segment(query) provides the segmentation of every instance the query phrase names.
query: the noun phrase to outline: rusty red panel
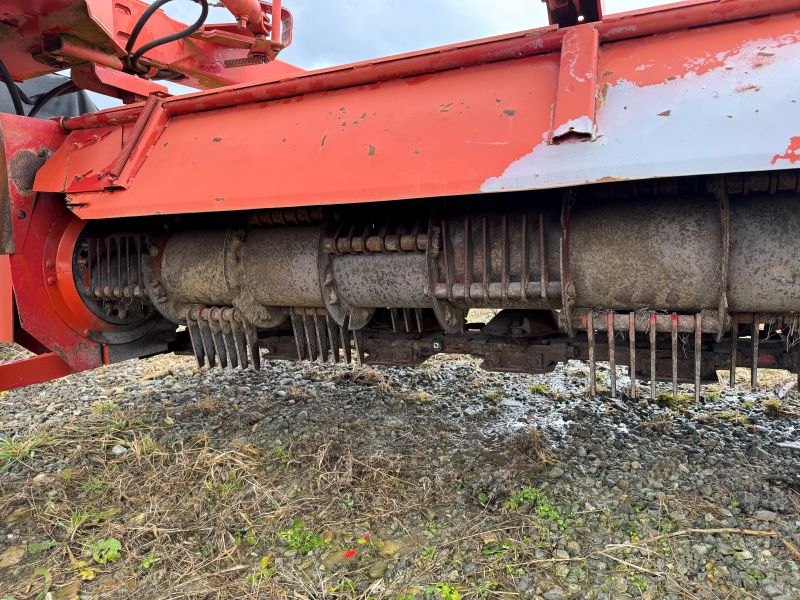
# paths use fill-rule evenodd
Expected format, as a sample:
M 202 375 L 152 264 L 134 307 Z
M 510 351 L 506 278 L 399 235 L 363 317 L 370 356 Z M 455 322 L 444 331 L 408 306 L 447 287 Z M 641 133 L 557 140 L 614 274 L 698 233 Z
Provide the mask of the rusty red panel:
M 81 218 L 95 218 L 344 203 L 548 188 L 614 180 L 784 168 L 786 149 L 794 135 L 790 123 L 800 122 L 800 107 L 785 82 L 800 77 L 800 0 L 778 0 L 769 6 L 749 0 L 722 0 L 596 23 L 600 41 L 596 86 L 588 84 L 575 94 L 588 113 L 592 104 L 592 87 L 599 94 L 594 117 L 602 135 L 550 144 L 553 108 L 578 116 L 584 110 L 558 108 L 558 76 L 564 61 L 560 52 L 564 36 L 580 35 L 580 30 L 549 28 L 313 73 L 276 82 L 245 85 L 164 100 L 169 122 L 127 189 L 69 194 L 69 201 Z M 118 132 L 141 115 L 142 105 L 66 120 L 65 127 L 78 130 L 37 175 L 37 190 L 63 191 L 65 182 L 101 167 L 99 146 L 111 142 L 84 143 L 89 132 Z M 719 22 L 715 27 L 688 27 Z
M 21 80 L 58 71 L 73 64 L 81 64 L 80 57 L 70 56 L 68 52 L 55 53 L 63 63 L 38 59 L 45 38 L 62 35 L 73 36 L 86 47 L 98 48 L 114 57 L 123 56 L 126 42 L 134 25 L 149 4 L 135 0 L 6 0 L 0 4 L 0 20 L 5 25 L 0 32 L 0 54 L 14 77 Z M 247 62 L 248 48 L 253 41 L 252 36 L 245 36 L 233 25 L 207 25 L 187 39 L 155 48 L 146 54 L 163 68 L 175 70 L 187 76 L 181 83 L 202 89 L 256 80 L 265 80 L 296 75 L 304 70 L 277 60 L 262 64 L 246 64 L 230 68 L 226 64 Z M 185 25 L 170 18 L 162 11 L 157 11 L 148 22 L 137 43 L 137 47 L 158 38 L 184 29 Z M 291 42 L 291 14 L 283 8 L 284 46 Z M 258 43 L 273 54 L 271 39 Z
M 48 353 L 0 365 L 0 392 L 47 381 L 69 375 L 75 372 L 55 353 Z
M 33 182 L 36 171 L 64 140 L 66 136 L 56 122 L 0 113 L 0 176 L 0 252 L 9 253 L 18 252 L 22 248 L 28 228 L 36 194 L 33 190 Z
M 564 36 L 560 59 L 560 66 L 558 84 L 556 95 L 551 136 L 553 142 L 569 136 L 579 136 L 594 137 L 596 129 L 595 114 L 596 108 L 597 76 L 599 45 L 599 33 L 593 24 L 572 27 Z
M 14 342 L 13 292 L 10 265 L 8 256 L 0 255 L 0 343 Z
M 61 195 L 39 194 L 31 218 L 31 223 L 22 252 L 9 256 L 20 326 L 37 341 L 57 354 L 76 371 L 94 368 L 103 364 L 102 346 L 89 338 L 94 330 L 110 327 L 90 313 L 78 295 L 72 272 L 72 262 L 75 240 L 83 225 L 64 207 Z

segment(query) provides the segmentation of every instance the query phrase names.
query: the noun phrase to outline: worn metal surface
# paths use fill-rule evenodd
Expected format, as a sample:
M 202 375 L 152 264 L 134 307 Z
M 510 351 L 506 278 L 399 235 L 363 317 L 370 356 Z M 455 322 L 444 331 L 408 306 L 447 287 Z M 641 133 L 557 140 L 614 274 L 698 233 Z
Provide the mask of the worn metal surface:
M 599 42 L 599 33 L 594 25 L 584 25 L 571 28 L 564 36 L 560 57 L 560 67 L 553 112 L 552 128 L 549 139 L 552 144 L 568 139 L 593 138 L 596 132 L 597 86 Z
M 767 4 L 741 0 L 725 0 L 609 19 L 592 25 L 598 32 L 596 139 L 548 143 L 553 107 L 557 97 L 562 42 L 569 29 L 550 28 L 303 75 L 289 79 L 167 99 L 163 104 L 170 121 L 128 189 L 69 194 L 73 209 L 86 218 L 347 203 L 569 186 L 602 181 L 784 168 L 792 164 L 790 123 L 800 117 L 800 108 L 786 83 L 800 71 L 800 22 L 796 17 L 800 2 L 784 0 Z M 63 191 L 64 181 L 98 167 L 90 142 L 75 132 L 80 148 L 65 143 L 57 156 L 38 173 L 37 189 Z M 109 126 L 112 130 L 139 117 L 140 105 L 64 121 L 68 129 Z M 266 192 L 241 173 L 258 173 L 268 154 L 271 174 Z M 112 152 L 111 135 L 103 140 L 106 155 Z M 686 27 L 720 22 L 714 27 Z
M 137 20 L 148 7 L 147 3 L 136 0 L 46 0 L 7 0 L 0 7 L 0 18 L 4 25 L 0 31 L 0 54 L 14 77 L 21 80 L 83 64 L 87 60 L 114 70 L 121 70 L 126 43 Z M 281 19 L 276 19 L 275 38 L 271 37 L 273 27 L 264 19 L 256 19 L 255 10 L 257 5 L 260 14 L 272 14 L 273 4 L 261 4 L 252 0 L 227 0 L 235 11 L 248 21 L 242 30 L 235 24 L 207 25 L 188 38 L 151 49 L 140 62 L 150 70 L 149 76 L 154 76 L 157 70 L 167 70 L 184 76 L 180 82 L 199 89 L 296 74 L 303 70 L 273 59 L 280 50 L 291 43 L 292 29 L 292 15 L 276 1 L 275 10 L 281 14 Z M 158 38 L 181 31 L 185 25 L 168 17 L 163 11 L 156 11 L 138 37 L 137 48 Z M 102 85 L 114 85 L 113 81 L 106 80 Z M 261 60 L 252 60 L 254 54 L 260 55 Z
M 10 254 L 22 250 L 24 243 L 36 195 L 33 188 L 35 174 L 45 161 L 64 140 L 64 134 L 55 122 L 0 113 L 0 254 Z

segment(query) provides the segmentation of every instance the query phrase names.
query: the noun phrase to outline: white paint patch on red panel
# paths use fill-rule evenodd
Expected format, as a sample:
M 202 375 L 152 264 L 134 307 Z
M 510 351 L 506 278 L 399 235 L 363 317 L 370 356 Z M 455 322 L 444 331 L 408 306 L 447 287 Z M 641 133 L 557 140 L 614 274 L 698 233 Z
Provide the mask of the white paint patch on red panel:
M 624 80 L 611 87 L 597 115 L 598 134 L 595 140 L 572 140 L 556 145 L 540 142 L 529 153 L 510 164 L 503 174 L 486 180 L 480 191 L 491 192 L 550 188 L 598 182 L 733 172 L 744 172 L 791 168 L 800 158 L 800 89 L 795 83 L 800 79 L 800 43 L 780 37 L 751 41 L 723 59 L 720 66 L 700 74 L 689 72 L 685 76 L 654 85 L 640 86 Z

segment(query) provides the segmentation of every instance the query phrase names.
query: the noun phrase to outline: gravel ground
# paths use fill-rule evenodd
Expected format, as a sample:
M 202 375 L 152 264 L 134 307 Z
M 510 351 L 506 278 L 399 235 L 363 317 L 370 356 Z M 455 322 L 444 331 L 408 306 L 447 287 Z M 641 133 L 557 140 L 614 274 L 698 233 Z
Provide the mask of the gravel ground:
M 790 376 L 766 373 L 757 395 L 743 387 L 707 386 L 699 403 L 688 397 L 633 400 L 586 395 L 586 366 L 573 362 L 546 376 L 484 373 L 470 357 L 441 357 L 418 368 L 378 368 L 271 362 L 260 373 L 199 370 L 188 357 L 165 356 L 98 370 L 0 395 L 0 598 L 126 598 L 510 598 L 579 599 L 674 598 L 800 598 L 800 408 L 796 391 L 779 398 Z M 601 388 L 609 376 L 601 366 L 598 377 Z M 628 384 L 620 368 L 620 387 Z

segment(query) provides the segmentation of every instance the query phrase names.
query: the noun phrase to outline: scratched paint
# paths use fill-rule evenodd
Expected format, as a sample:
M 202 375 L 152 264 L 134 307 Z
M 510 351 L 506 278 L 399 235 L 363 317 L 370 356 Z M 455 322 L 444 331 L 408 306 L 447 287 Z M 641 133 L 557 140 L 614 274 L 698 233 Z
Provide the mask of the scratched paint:
M 765 38 L 747 43 L 709 70 L 692 70 L 684 76 L 655 84 L 641 86 L 624 79 L 607 89 L 604 103 L 598 114 L 599 135 L 596 141 L 574 141 L 556 146 L 538 142 L 529 153 L 512 163 L 501 175 L 487 179 L 480 190 L 488 192 L 554 187 L 620 179 L 637 179 L 698 174 L 780 169 L 790 167 L 798 158 L 790 139 L 800 126 L 800 91 L 786 83 L 800 76 L 800 43 L 788 44 L 785 39 Z M 774 59 L 764 64 L 758 61 L 767 51 Z M 744 88 L 752 90 L 748 93 L 736 93 Z

